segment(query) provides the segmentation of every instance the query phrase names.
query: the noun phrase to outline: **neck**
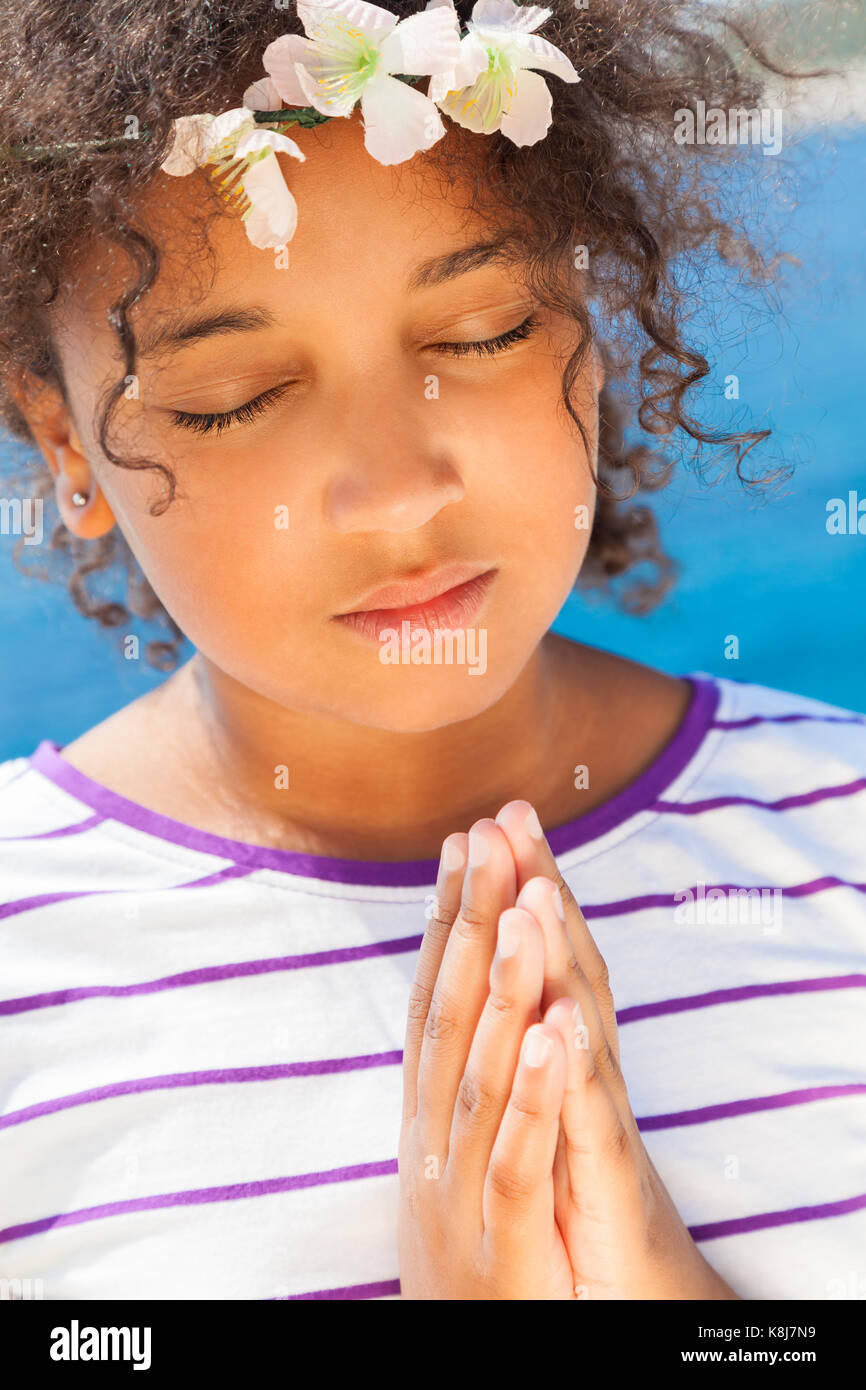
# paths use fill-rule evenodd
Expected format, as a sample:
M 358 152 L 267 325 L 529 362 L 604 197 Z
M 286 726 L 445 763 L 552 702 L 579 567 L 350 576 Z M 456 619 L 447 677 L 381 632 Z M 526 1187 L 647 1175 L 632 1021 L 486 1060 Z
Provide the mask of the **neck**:
M 235 837 L 350 858 L 400 859 L 437 857 L 443 836 L 484 816 L 494 816 L 503 803 L 517 796 L 532 800 L 544 820 L 576 814 L 570 757 L 576 728 L 586 730 L 588 748 L 597 719 L 599 693 L 592 679 L 575 684 L 567 675 L 586 650 L 548 634 L 506 695 L 489 709 L 471 719 L 423 733 L 394 733 L 282 707 L 247 689 L 197 654 L 163 689 L 185 712 L 179 719 L 176 708 L 168 725 L 177 731 L 176 754 L 186 778 L 214 810 L 219 803 Z M 590 809 L 585 791 L 579 809 Z

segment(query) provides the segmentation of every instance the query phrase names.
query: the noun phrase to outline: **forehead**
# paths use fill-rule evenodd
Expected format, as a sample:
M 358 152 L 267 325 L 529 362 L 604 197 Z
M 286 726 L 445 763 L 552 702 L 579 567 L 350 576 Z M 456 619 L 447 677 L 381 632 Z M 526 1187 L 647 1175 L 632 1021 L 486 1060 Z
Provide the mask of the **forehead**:
M 356 314 L 375 310 L 447 279 L 448 271 L 425 274 L 424 267 L 469 246 L 488 245 L 502 248 L 455 265 L 450 271 L 488 265 L 512 268 L 520 262 L 519 235 L 488 199 L 483 210 L 473 210 L 469 196 L 483 167 L 483 151 L 451 126 L 441 145 L 450 141 L 455 162 L 448 162 L 444 148 L 435 160 L 420 154 L 398 166 L 382 166 L 365 151 L 360 114 L 337 119 L 311 129 L 296 128 L 290 132 L 307 158 L 303 162 L 286 154 L 277 155 L 283 175 L 298 204 L 298 225 L 285 257 L 250 245 L 240 214 L 214 201 L 202 171 L 181 178 L 158 173 L 136 200 L 140 222 L 158 246 L 160 261 L 158 279 L 132 312 L 133 324 L 150 338 L 185 304 L 245 299 L 273 303 L 280 317 L 285 311 L 301 317 L 341 307 Z M 105 311 L 129 283 L 133 264 L 113 243 L 97 241 L 80 262 L 68 295 L 59 302 L 54 321 L 59 334 L 86 320 L 92 330 L 110 332 Z

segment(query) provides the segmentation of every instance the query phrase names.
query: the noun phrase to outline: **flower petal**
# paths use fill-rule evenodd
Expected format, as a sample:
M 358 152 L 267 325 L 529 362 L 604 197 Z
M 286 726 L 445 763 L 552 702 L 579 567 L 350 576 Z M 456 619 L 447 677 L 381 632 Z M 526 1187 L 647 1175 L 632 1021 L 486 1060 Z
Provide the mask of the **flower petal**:
M 509 59 L 514 67 L 523 69 L 530 68 L 551 72 L 565 82 L 572 83 L 579 81 L 580 77 L 570 60 L 561 50 L 536 34 L 520 33 L 511 36 L 508 51 Z
M 242 158 L 248 154 L 267 147 L 274 152 L 284 152 L 303 161 L 307 158 L 295 141 L 280 132 L 260 127 L 242 139 L 239 143 L 235 153 L 238 158 Z
M 296 63 L 295 70 L 299 84 L 305 97 L 305 104 L 311 105 L 320 113 L 331 116 L 349 116 L 358 99 L 358 93 L 351 85 L 346 91 L 340 90 L 341 85 L 340 76 L 319 64 L 316 73 L 311 73 L 302 63 Z M 323 84 L 317 80 L 318 73 L 323 73 Z
M 421 76 L 448 71 L 459 61 L 460 41 L 459 24 L 455 9 L 440 4 L 433 9 L 419 12 L 400 22 L 380 45 L 381 63 L 380 72 Z
M 434 103 L 425 95 L 413 87 L 390 76 L 385 75 L 374 78 L 367 86 L 360 98 L 365 130 L 365 145 L 369 153 L 383 165 L 400 163 L 412 157 L 415 153 L 429 148 L 445 135 L 445 126 Z
M 222 113 L 213 120 L 207 134 L 208 152 L 208 159 L 212 161 L 231 157 L 234 153 L 238 141 L 246 131 L 255 129 L 251 111 L 243 106 Z
M 267 45 L 263 55 L 263 64 L 280 96 L 280 104 L 303 106 L 307 104 L 307 98 L 298 80 L 295 66 L 297 62 L 305 63 L 313 47 L 309 40 L 299 35 L 284 35 Z M 265 107 L 260 109 L 280 109 L 280 107 Z
M 498 128 L 498 113 L 492 126 L 487 124 L 475 100 L 467 94 L 473 90 L 468 88 L 463 92 L 453 92 L 438 102 L 439 107 L 456 123 L 476 133 L 491 133 L 491 130 Z
M 173 123 L 174 139 L 168 155 L 160 166 L 163 171 L 173 176 L 181 176 L 189 174 L 206 161 L 208 149 L 208 132 L 215 118 L 209 112 L 177 118 Z
M 517 72 L 509 60 L 508 46 L 498 45 L 493 51 L 495 62 L 485 68 L 472 84 L 460 90 L 450 92 L 437 104 L 457 123 L 477 133 L 490 133 L 499 129 L 503 112 L 508 110 L 516 90 Z
M 478 76 L 488 68 L 488 52 L 478 39 L 471 32 L 461 40 L 459 59 L 455 67 L 445 73 L 433 75 L 428 85 L 427 94 L 435 103 L 444 99 L 449 92 L 458 92 L 473 85 Z
M 294 235 L 297 226 L 298 212 L 296 200 L 287 186 L 276 155 L 269 155 L 253 164 L 243 176 L 243 187 L 252 207 L 243 215 L 248 238 L 253 245 L 261 249 L 277 248 L 286 244 Z
M 272 111 L 282 109 L 284 101 L 273 80 L 269 75 L 250 85 L 243 94 L 243 105 L 251 110 L 258 111 Z
M 365 0 L 297 0 L 296 8 L 307 35 L 311 40 L 322 41 L 336 23 L 340 28 L 359 31 L 366 37 L 377 42 L 384 38 L 399 22 L 399 17 L 388 10 L 369 3 Z
M 511 32 L 529 32 L 538 28 L 551 16 L 553 10 L 536 6 L 515 4 L 513 0 L 477 0 L 472 11 L 470 22 L 475 27 L 481 26 L 499 30 L 505 29 Z
M 515 90 L 507 109 L 501 116 L 500 130 L 517 146 L 532 145 L 544 137 L 550 127 L 552 116 L 552 99 L 550 91 L 543 77 L 529 70 L 521 69 L 516 74 Z

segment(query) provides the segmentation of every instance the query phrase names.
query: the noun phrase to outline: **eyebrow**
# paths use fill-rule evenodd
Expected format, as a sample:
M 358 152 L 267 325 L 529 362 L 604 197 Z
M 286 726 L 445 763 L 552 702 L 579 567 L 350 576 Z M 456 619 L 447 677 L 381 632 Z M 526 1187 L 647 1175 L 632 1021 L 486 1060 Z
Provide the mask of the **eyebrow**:
M 406 287 L 412 291 L 437 285 L 493 263 L 513 263 L 521 258 L 519 243 L 513 234 L 505 234 L 491 241 L 479 242 L 421 263 L 411 274 Z
M 274 326 L 278 322 L 275 316 L 266 306 L 227 306 L 217 311 L 200 313 L 191 317 L 170 317 L 159 327 L 141 337 L 138 349 L 141 358 L 156 356 L 170 349 L 216 336 L 255 331 Z M 494 263 L 513 263 L 521 258 L 519 245 L 513 235 L 504 235 L 491 241 L 479 242 L 424 261 L 414 268 L 407 281 L 407 289 L 411 292 L 439 285 Z
M 265 306 L 252 306 L 236 307 L 228 306 L 219 310 L 182 318 L 174 317 L 152 332 L 143 336 L 139 344 L 139 355 L 143 357 L 154 356 L 170 348 L 220 335 L 252 331 L 272 326 L 277 322 L 275 317 Z

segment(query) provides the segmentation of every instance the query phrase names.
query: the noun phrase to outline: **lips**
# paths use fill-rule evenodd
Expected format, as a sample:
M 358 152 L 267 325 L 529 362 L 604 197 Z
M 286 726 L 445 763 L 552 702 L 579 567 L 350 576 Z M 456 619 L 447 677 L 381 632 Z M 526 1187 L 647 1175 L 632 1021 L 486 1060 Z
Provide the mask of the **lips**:
M 395 582 L 369 592 L 352 611 L 335 615 L 335 621 L 352 628 L 368 639 L 379 641 L 383 629 L 401 629 L 402 623 L 408 622 L 411 627 L 433 631 L 444 628 L 454 629 L 469 626 L 479 611 L 497 573 L 496 569 L 483 569 L 477 565 L 453 565 L 444 567 L 428 575 Z

